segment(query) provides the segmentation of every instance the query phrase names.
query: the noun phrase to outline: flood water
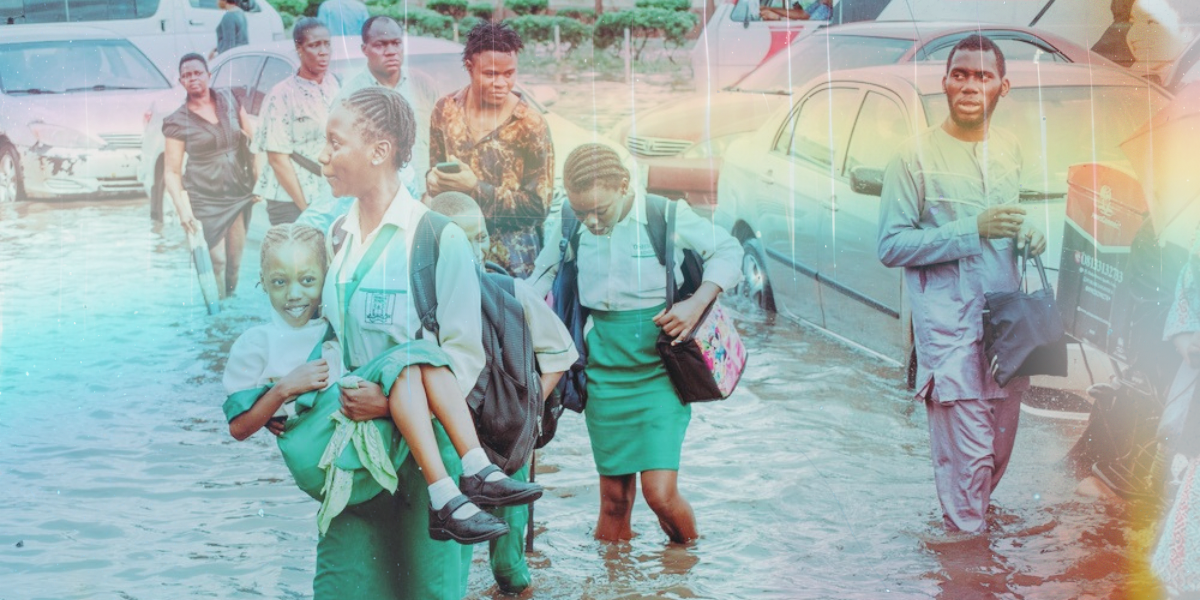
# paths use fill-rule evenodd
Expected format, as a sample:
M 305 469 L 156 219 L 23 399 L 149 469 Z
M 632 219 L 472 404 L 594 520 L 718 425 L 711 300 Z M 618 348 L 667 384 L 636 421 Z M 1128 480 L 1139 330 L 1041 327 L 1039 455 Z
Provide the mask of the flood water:
M 269 302 L 256 287 L 258 242 L 267 220 L 257 213 L 239 291 L 215 318 L 206 316 L 179 227 L 151 225 L 145 199 L 78 203 L 21 203 L 0 207 L 0 509 L 0 595 L 2 599 L 302 598 L 310 595 L 316 542 L 315 503 L 293 485 L 272 438 L 264 432 L 241 444 L 229 437 L 223 418 L 220 378 L 228 348 L 241 331 L 268 318 Z M 1129 583 L 1143 580 L 1126 509 L 1077 497 L 1059 461 L 1083 429 L 1081 423 L 1024 416 L 1010 470 L 993 499 L 998 526 L 988 541 L 934 553 L 917 536 L 939 529 L 923 408 L 909 400 L 899 369 L 791 322 L 772 322 L 740 306 L 752 362 L 736 395 L 726 402 L 696 406 L 684 449 L 680 488 L 696 509 L 703 538 L 691 548 L 668 545 L 651 512 L 639 499 L 633 525 L 639 535 L 631 544 L 608 546 L 591 540 L 598 504 L 597 480 L 581 416 L 567 413 L 555 441 L 540 453 L 538 478 L 548 489 L 535 508 L 534 588 L 522 597 L 554 599 L 699 598 L 877 599 L 882 598 L 1150 598 L 1154 594 Z M 471 598 L 498 598 L 480 546 L 470 581 Z

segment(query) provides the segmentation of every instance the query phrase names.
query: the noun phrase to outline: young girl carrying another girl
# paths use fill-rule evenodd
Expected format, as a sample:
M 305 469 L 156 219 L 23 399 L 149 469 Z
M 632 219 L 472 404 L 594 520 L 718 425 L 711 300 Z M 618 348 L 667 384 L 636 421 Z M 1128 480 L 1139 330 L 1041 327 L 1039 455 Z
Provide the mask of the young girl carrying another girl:
M 411 450 L 429 485 L 430 497 L 450 497 L 440 514 L 430 514 L 429 536 L 469 544 L 495 539 L 508 531 L 506 523 L 472 505 L 505 506 L 529 503 L 542 495 L 541 486 L 509 479 L 484 482 L 495 470 L 479 444 L 472 419 L 444 352 L 432 341 L 418 340 L 398 345 L 343 378 L 343 353 L 320 309 L 328 262 L 323 233 L 301 223 L 272 226 L 262 242 L 261 281 L 274 309 L 271 323 L 254 327 L 240 336 L 231 349 L 223 381 L 229 396 L 224 406 L 232 437 L 242 441 L 275 419 L 287 419 L 278 443 L 299 487 L 323 503 L 317 519 L 322 534 L 343 507 L 368 501 L 384 490 L 396 490 L 396 471 Z M 392 422 L 382 419 L 354 423 L 340 412 L 340 387 L 356 387 L 360 378 L 381 385 L 385 395 L 398 385 L 404 392 L 388 397 Z M 437 449 L 424 447 L 433 437 L 431 413 L 438 418 L 456 444 L 464 466 L 463 492 L 447 477 Z

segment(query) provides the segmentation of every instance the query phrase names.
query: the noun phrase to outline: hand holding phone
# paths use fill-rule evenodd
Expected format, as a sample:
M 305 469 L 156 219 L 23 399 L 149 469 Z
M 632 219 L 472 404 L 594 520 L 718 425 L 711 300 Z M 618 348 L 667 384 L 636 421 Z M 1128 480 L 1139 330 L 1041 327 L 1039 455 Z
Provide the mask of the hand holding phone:
M 440 172 L 450 174 L 455 174 L 461 172 L 461 165 L 457 162 L 440 162 L 434 166 Z

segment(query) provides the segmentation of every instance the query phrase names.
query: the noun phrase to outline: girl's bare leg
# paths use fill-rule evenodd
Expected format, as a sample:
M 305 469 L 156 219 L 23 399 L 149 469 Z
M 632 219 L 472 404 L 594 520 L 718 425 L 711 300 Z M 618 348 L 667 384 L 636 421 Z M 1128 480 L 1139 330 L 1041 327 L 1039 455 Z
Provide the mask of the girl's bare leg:
M 644 471 L 641 475 L 644 499 L 657 516 L 663 530 L 674 543 L 688 543 L 699 537 L 693 510 L 690 505 L 680 494 L 677 487 L 677 471 L 665 470 Z
M 421 469 L 427 485 L 449 477 L 441 458 L 431 421 L 421 367 L 413 365 L 404 369 L 393 386 L 389 395 L 389 407 L 393 420 L 408 444 L 415 460 Z
M 600 476 L 600 512 L 594 536 L 598 540 L 608 542 L 629 541 L 633 536 L 631 525 L 631 514 L 636 494 L 637 480 L 634 474 L 617 476 Z
M 422 366 L 421 370 L 429 408 L 446 430 L 459 456 L 464 456 L 469 451 L 481 447 L 471 413 L 463 397 L 456 378 L 448 368 L 440 367 Z
M 239 279 L 239 274 L 247 233 L 245 221 L 245 212 L 239 214 L 228 230 L 224 241 L 226 262 L 225 271 L 225 296 L 232 296 L 236 290 Z

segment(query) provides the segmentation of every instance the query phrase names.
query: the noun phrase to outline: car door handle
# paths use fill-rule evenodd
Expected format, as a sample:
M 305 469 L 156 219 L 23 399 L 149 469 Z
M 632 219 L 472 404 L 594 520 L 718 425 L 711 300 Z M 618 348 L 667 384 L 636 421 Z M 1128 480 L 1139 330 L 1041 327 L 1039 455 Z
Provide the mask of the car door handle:
M 188 23 L 193 26 L 202 26 L 206 23 L 196 21 L 191 19 L 189 19 Z
M 760 176 L 760 180 L 767 185 L 774 185 L 775 181 L 772 170 L 768 170 L 766 173 Z
M 836 212 L 839 210 L 836 197 L 831 197 L 829 203 L 826 204 L 825 208 L 831 212 Z

